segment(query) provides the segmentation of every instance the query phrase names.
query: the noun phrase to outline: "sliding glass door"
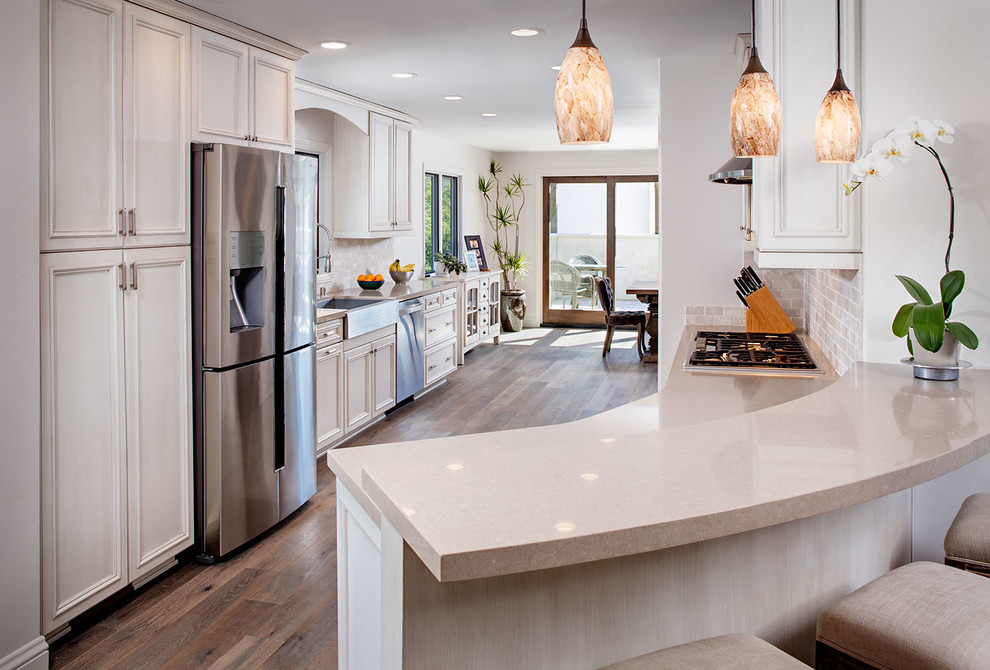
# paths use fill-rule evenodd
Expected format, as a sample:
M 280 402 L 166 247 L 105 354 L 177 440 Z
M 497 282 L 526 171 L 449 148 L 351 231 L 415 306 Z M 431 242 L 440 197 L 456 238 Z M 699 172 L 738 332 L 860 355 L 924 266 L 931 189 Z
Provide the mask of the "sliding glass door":
M 543 287 L 543 323 L 558 325 L 602 325 L 603 315 L 594 284 L 594 277 L 608 277 L 612 282 L 617 309 L 643 309 L 633 296 L 625 295 L 626 288 L 635 280 L 659 279 L 658 208 L 658 186 L 656 176 L 599 176 L 595 177 L 543 177 Z

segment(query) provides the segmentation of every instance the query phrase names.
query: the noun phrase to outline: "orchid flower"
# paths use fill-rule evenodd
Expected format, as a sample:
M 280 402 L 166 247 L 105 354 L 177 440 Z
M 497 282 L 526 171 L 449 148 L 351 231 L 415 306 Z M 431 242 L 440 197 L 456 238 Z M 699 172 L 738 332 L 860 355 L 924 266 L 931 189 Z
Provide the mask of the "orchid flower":
M 903 162 L 909 162 L 915 147 L 913 141 L 912 133 L 894 131 L 877 141 L 871 148 L 871 153 L 886 159 L 893 159 Z
M 955 130 L 953 126 L 947 122 L 936 119 L 932 119 L 932 123 L 937 129 L 936 137 L 940 141 L 946 143 L 953 143 Z
M 874 178 L 880 181 L 885 181 L 886 177 L 894 167 L 892 161 L 884 154 L 872 152 L 852 164 L 852 173 L 854 177 L 862 177 L 863 179 Z

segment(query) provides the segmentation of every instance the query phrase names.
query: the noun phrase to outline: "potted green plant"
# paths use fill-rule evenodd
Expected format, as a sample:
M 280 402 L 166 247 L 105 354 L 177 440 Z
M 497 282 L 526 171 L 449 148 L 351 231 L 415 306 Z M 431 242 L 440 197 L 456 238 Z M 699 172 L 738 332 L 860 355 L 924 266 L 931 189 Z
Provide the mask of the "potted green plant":
M 443 265 L 446 272 L 458 275 L 467 270 L 467 265 L 456 256 L 448 253 L 441 253 L 434 253 L 434 260 Z
M 487 176 L 479 176 L 478 186 L 486 203 L 486 218 L 494 233 L 494 241 L 489 245 L 496 258 L 502 278 L 500 300 L 500 322 L 503 330 L 513 332 L 521 331 L 526 309 L 525 291 L 518 286 L 519 279 L 526 275 L 527 265 L 526 256 L 520 252 L 519 217 L 525 205 L 525 195 L 523 188 L 529 186 L 522 175 L 518 173 L 511 176 L 506 184 L 501 184 L 499 177 L 503 166 L 491 159 Z
M 954 237 L 954 196 L 951 181 L 940 156 L 934 146 L 936 142 L 953 143 L 955 129 L 946 122 L 912 117 L 897 126 L 874 144 L 869 152 L 852 165 L 852 178 L 849 184 L 844 186 L 846 195 L 850 195 L 867 179 L 883 180 L 897 162 L 907 162 L 919 147 L 937 161 L 949 193 L 949 226 L 948 243 L 944 259 L 945 273 L 939 281 L 939 302 L 935 302 L 920 282 L 903 275 L 895 275 L 914 301 L 901 306 L 892 322 L 892 333 L 898 337 L 907 337 L 907 345 L 915 366 L 915 375 L 927 378 L 954 379 L 959 374 L 930 375 L 925 368 L 956 368 L 958 364 L 958 348 L 960 344 L 970 349 L 976 349 L 980 341 L 972 329 L 959 321 L 948 322 L 954 301 L 960 294 L 965 284 L 964 271 L 950 269 L 951 250 Z

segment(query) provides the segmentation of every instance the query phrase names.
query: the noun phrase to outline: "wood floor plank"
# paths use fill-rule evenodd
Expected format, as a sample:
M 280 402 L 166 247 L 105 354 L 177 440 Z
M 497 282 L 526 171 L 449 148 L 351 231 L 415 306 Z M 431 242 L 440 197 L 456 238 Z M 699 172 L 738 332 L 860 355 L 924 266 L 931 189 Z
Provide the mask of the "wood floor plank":
M 134 595 L 133 599 L 84 631 L 58 640 L 50 650 L 51 667 L 60 670 L 119 668 L 298 668 L 331 669 L 337 665 L 336 554 L 336 485 L 323 459 L 318 464 L 317 495 L 278 527 L 230 559 L 211 566 L 187 562 Z M 403 441 L 558 423 L 583 418 L 656 392 L 658 367 L 639 363 L 634 333 L 617 332 L 608 358 L 601 358 L 604 330 L 561 329 L 534 329 L 503 335 L 501 345 L 482 344 L 467 355 L 467 363 L 449 376 L 447 382 L 349 441 L 351 445 Z

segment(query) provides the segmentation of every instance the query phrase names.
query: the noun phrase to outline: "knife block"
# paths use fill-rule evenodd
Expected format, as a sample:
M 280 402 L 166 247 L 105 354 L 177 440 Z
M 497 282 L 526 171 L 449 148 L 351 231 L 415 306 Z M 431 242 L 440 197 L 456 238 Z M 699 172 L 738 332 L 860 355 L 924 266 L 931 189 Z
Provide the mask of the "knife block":
M 749 307 L 746 313 L 746 332 L 775 333 L 790 333 L 795 330 L 795 326 L 780 306 L 767 287 L 763 286 L 746 297 Z

